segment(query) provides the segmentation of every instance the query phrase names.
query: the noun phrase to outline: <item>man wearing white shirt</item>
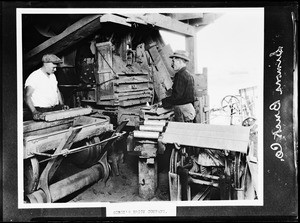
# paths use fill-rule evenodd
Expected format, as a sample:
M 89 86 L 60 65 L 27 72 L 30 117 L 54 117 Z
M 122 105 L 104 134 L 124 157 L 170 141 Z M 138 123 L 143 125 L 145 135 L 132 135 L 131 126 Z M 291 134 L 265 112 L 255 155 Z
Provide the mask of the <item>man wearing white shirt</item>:
M 47 54 L 42 57 L 43 66 L 30 74 L 25 83 L 25 101 L 32 113 L 34 120 L 39 120 L 42 113 L 45 112 L 59 110 L 67 108 L 67 106 L 64 106 L 61 94 L 58 88 L 56 76 L 54 74 L 58 65 L 63 61 L 54 54 Z

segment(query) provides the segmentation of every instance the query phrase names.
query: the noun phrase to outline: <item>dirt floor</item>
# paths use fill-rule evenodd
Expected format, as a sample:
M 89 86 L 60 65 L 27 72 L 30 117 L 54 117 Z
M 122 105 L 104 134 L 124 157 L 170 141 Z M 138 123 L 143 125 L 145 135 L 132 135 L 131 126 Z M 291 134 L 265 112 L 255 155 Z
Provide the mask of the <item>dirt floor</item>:
M 109 178 L 106 183 L 102 180 L 101 180 L 78 191 L 56 202 L 60 203 L 64 202 L 68 203 L 77 202 L 121 202 L 144 201 L 168 201 L 169 199 L 168 176 L 168 172 L 167 168 L 161 169 L 163 168 L 158 168 L 158 185 L 156 190 L 154 196 L 148 199 L 142 198 L 139 194 L 138 169 L 138 156 L 126 155 L 124 161 L 124 162 L 119 164 L 119 176 L 114 175 L 112 171 Z M 61 167 L 57 170 L 58 176 L 63 171 L 67 169 L 73 169 L 75 174 L 76 165 L 75 166 L 69 162 L 61 163 Z M 159 162 L 164 162 L 166 158 L 158 157 Z
M 68 202 L 121 202 L 144 201 L 148 201 L 139 196 L 138 189 L 138 181 L 137 176 L 125 170 L 128 170 L 126 164 L 121 166 L 125 169 L 121 170 L 121 175 L 112 177 L 106 182 L 106 186 L 104 182 L 99 181 L 71 200 Z M 155 194 L 158 194 L 149 200 L 154 201 L 161 201 L 162 200 L 158 193 Z

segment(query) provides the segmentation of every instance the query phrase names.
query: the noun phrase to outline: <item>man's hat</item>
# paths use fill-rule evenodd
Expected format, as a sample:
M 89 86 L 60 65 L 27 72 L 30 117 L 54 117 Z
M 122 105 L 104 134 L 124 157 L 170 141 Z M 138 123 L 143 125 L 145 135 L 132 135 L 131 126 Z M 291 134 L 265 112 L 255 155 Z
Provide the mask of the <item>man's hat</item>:
M 42 57 L 42 62 L 45 63 L 53 63 L 55 64 L 62 63 L 62 60 L 60 58 L 53 54 L 47 54 Z
M 182 50 L 178 50 L 174 52 L 173 55 L 170 56 L 170 58 L 176 57 L 174 58 L 179 58 L 183 59 L 187 61 L 191 61 L 190 60 L 188 56 L 188 53 L 186 51 Z

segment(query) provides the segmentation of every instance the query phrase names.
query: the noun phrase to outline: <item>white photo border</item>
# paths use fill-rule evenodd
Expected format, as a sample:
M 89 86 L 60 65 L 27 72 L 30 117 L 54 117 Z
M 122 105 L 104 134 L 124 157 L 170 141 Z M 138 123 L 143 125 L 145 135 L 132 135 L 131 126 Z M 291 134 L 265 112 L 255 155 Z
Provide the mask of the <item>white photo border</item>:
M 96 202 L 58 203 L 32 204 L 24 203 L 23 196 L 23 115 L 23 75 L 22 34 L 22 15 L 26 14 L 83 14 L 114 13 L 141 13 L 141 9 L 133 8 L 89 8 L 85 9 L 77 8 L 16 8 L 17 28 L 16 32 L 17 36 L 17 95 L 18 107 L 17 111 L 18 129 L 18 209 L 25 209 L 56 208 L 73 208 L 106 207 L 117 206 L 119 203 Z M 184 206 L 264 206 L 263 189 L 263 159 L 264 161 L 263 152 L 263 103 L 263 84 L 264 72 L 261 75 L 261 86 L 258 87 L 259 92 L 258 117 L 259 135 L 258 148 L 258 158 L 261 162 L 258 166 L 258 179 L 260 191 L 258 195 L 258 200 L 243 200 L 236 201 L 232 200 L 212 201 L 180 201 L 176 202 L 172 201 L 138 202 L 126 202 L 126 207 L 135 208 L 138 206 L 156 207 L 169 206 L 175 207 L 179 206 L 183 207 Z M 232 12 L 232 13 L 245 11 L 249 12 L 250 11 L 264 13 L 264 7 L 260 8 L 164 8 L 160 9 L 156 8 L 142 8 L 143 12 L 152 13 L 193 13 L 197 12 L 201 13 L 206 12 Z

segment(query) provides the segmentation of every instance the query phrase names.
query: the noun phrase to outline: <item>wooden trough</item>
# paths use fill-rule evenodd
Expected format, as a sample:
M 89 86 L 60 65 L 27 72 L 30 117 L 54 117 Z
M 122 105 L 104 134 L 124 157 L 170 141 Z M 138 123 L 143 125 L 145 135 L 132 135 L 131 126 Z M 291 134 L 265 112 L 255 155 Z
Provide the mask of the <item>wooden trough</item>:
M 115 140 L 121 136 L 114 132 L 109 117 L 96 114 L 87 116 L 82 115 L 70 118 L 65 118 L 65 111 L 62 111 L 64 119 L 53 119 L 56 121 L 24 121 L 23 126 L 24 133 L 23 136 L 24 154 L 23 152 L 24 166 L 24 188 L 25 202 L 34 203 L 49 203 L 54 202 L 88 185 L 101 179 L 107 180 L 109 176 L 109 169 L 107 161 L 107 150 L 110 144 Z M 78 167 L 86 169 L 50 185 L 51 179 L 66 155 L 73 154 L 71 161 Z M 47 161 L 46 166 L 41 170 L 40 162 L 44 162 Z M 76 165 L 76 159 L 84 162 Z M 54 114 L 61 116 L 60 112 Z
M 95 136 L 100 135 L 105 132 L 114 130 L 112 124 L 109 124 L 109 119 L 105 117 L 99 118 L 100 117 L 80 116 L 78 117 L 65 119 L 52 122 L 40 122 L 30 121 L 24 122 L 24 141 L 23 139 L 24 147 L 23 159 L 29 158 L 35 155 L 56 149 L 59 145 L 63 139 L 65 139 L 70 131 L 79 131 L 74 138 L 72 143 L 77 142 L 87 138 L 91 138 Z

